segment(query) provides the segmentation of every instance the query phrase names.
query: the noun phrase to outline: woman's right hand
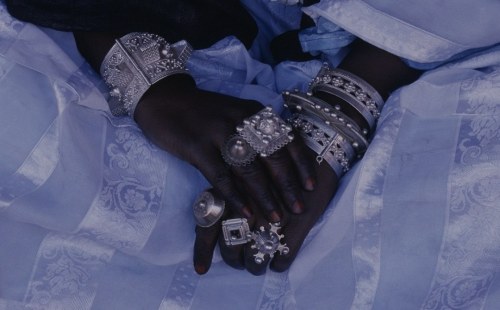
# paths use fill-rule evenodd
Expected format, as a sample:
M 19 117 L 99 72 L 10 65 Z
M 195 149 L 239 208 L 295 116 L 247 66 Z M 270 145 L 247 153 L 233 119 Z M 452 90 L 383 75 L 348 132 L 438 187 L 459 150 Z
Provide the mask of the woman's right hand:
M 307 148 L 298 138 L 266 158 L 258 157 L 248 165 L 237 167 L 226 164 L 221 154 L 221 149 L 228 138 L 236 133 L 236 126 L 242 124 L 243 120 L 263 109 L 263 105 L 255 101 L 241 99 L 221 94 L 198 89 L 188 75 L 176 75 L 167 78 L 152 86 L 142 98 L 135 112 L 135 119 L 147 137 L 155 144 L 198 168 L 211 184 L 226 201 L 234 213 L 249 219 L 256 209 L 270 222 L 277 222 L 281 220 L 283 207 L 294 215 L 304 211 L 303 189 L 310 190 L 314 189 L 315 179 L 312 163 L 306 155 Z

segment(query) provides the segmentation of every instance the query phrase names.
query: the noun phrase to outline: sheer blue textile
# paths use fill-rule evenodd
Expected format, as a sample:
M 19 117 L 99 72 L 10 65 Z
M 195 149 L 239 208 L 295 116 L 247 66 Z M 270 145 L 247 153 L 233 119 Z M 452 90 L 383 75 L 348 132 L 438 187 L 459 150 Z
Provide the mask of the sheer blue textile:
M 500 165 L 500 48 L 492 47 L 425 73 L 418 81 L 393 93 L 385 106 L 374 140 L 364 158 L 342 179 L 338 193 L 319 222 L 310 233 L 290 270 L 283 273 L 268 272 L 259 278 L 226 266 L 217 253 L 211 270 L 204 276 L 196 276 L 191 265 L 194 224 L 190 207 L 196 195 L 209 185 L 197 170 L 149 143 L 131 119 L 113 117 L 107 110 L 104 85 L 78 54 L 70 34 L 43 29 L 11 18 L 0 3 L 0 309 L 356 309 L 498 309 L 500 300 Z M 279 64 L 275 69 L 256 60 L 260 46 L 248 53 L 238 40 L 228 37 L 208 49 L 196 51 L 188 64 L 200 87 L 260 101 L 281 109 L 281 90 L 292 88 L 304 89 L 321 65 L 318 61 Z M 361 1 L 322 1 L 313 11 L 344 27 L 334 13 L 338 10 L 353 17 L 364 12 L 349 9 Z M 432 56 L 412 58 L 417 61 L 442 60 L 459 52 L 442 45 L 441 39 L 427 41 L 416 54 Z M 417 12 L 400 27 L 378 29 L 393 44 L 421 23 Z M 263 0 L 248 5 L 255 14 L 270 14 L 287 21 L 287 8 Z M 462 46 L 477 48 L 497 43 L 494 33 L 484 32 L 490 37 L 457 40 Z M 358 15 L 368 23 L 374 22 L 373 28 L 346 29 L 365 39 L 377 30 L 379 15 Z M 482 11 L 484 19 L 495 14 L 496 1 L 474 1 L 474 5 L 491 9 Z M 478 25 L 453 21 L 464 16 L 441 14 L 457 30 Z M 403 43 L 386 48 L 402 57 L 408 57 L 408 49 Z M 388 1 L 379 1 L 377 8 L 387 17 L 395 13 Z M 422 31 L 432 37 L 448 34 L 428 24 Z M 279 31 L 293 25 L 275 22 L 270 31 Z M 465 5 L 463 1 L 445 2 L 455 8 Z

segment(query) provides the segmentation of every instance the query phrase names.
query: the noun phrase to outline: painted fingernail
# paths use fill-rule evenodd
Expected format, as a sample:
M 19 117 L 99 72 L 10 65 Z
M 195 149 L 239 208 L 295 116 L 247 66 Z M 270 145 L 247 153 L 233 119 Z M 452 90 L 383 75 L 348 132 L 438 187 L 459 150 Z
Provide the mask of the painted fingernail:
M 274 223 L 279 222 L 281 221 L 281 217 L 277 211 L 272 211 L 270 214 L 270 220 Z
M 304 185 L 306 190 L 311 191 L 313 191 L 315 188 L 316 183 L 314 178 L 310 177 L 306 179 Z
M 304 205 L 301 201 L 297 200 L 292 206 L 291 208 L 293 213 L 299 214 L 303 212 L 304 210 Z
M 204 265 L 196 264 L 194 268 L 195 268 L 196 273 L 201 275 L 206 273 L 208 271 Z
M 248 219 L 252 217 L 253 215 L 253 214 L 250 209 L 249 207 L 244 207 L 243 209 L 242 207 L 242 212 L 244 217 Z

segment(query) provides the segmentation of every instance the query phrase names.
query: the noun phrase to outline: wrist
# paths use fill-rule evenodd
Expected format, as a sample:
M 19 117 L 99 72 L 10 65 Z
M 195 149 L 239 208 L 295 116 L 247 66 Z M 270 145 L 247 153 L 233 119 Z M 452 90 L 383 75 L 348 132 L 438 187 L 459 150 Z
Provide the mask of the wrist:
M 181 74 L 188 74 L 185 65 L 192 52 L 191 46 L 185 41 L 181 41 L 171 44 L 157 34 L 134 32 L 115 40 L 115 44 L 111 48 L 104 58 L 100 68 L 100 72 L 104 80 L 110 89 L 110 96 L 108 103 L 112 114 L 116 116 L 134 116 L 135 110 L 140 100 L 151 86 L 168 77 Z
M 172 102 L 178 102 L 182 101 L 181 97 L 192 93 L 197 89 L 193 78 L 187 74 L 177 74 L 165 78 L 150 87 L 141 98 L 138 103 L 133 116 L 137 123 L 138 121 L 144 118 L 144 114 L 147 114 L 149 109 L 157 107 L 159 105 L 163 105 L 172 104 Z

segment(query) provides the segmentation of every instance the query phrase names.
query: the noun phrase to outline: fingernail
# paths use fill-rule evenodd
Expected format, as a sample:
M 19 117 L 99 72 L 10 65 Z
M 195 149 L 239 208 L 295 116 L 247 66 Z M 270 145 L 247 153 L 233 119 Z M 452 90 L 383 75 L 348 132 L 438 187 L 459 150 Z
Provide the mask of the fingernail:
M 250 209 L 251 208 L 245 207 L 243 209 L 242 207 L 242 212 L 244 217 L 248 219 L 252 217 L 253 215 L 253 214 Z
M 201 275 L 206 273 L 207 271 L 206 267 L 204 265 L 196 264 L 194 268 L 195 268 L 196 273 L 200 274 Z
M 281 221 L 281 217 L 277 211 L 272 211 L 270 214 L 270 220 L 274 223 L 279 222 Z
M 291 208 L 294 213 L 299 214 L 303 212 L 304 210 L 304 205 L 301 201 L 297 200 L 292 206 L 292 208 Z
M 314 179 L 315 178 L 310 177 L 305 180 L 305 184 L 304 185 L 306 190 L 311 191 L 313 191 L 315 188 L 316 183 Z

